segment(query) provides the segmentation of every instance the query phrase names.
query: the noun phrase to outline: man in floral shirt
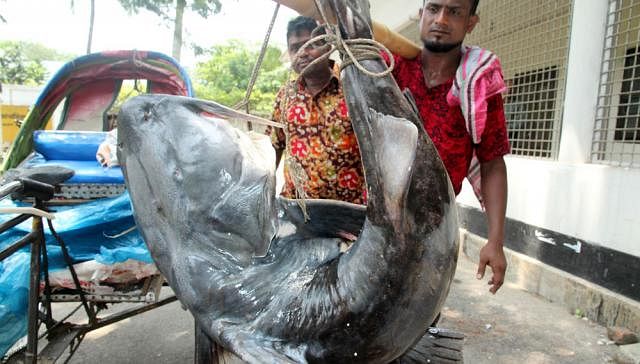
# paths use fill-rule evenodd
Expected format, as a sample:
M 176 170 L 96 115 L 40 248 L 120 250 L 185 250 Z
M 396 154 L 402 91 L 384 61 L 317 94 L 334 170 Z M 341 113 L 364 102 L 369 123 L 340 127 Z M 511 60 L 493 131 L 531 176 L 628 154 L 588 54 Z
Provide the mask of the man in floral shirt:
M 365 203 L 364 196 L 365 181 L 357 142 L 348 113 L 340 81 L 334 71 L 332 61 L 325 57 L 315 65 L 306 67 L 329 49 L 324 43 L 318 42 L 302 52 L 301 56 L 295 59 L 296 52 L 312 37 L 312 33 L 318 24 L 312 18 L 298 17 L 289 22 L 287 34 L 288 53 L 292 61 L 292 69 L 300 75 L 297 79 L 282 87 L 277 95 L 272 120 L 285 124 L 286 129 L 268 129 L 275 149 L 278 164 L 289 143 L 287 157 L 304 169 L 303 185 L 299 186 L 304 190 L 306 199 L 332 199 L 361 204 Z M 285 181 L 282 196 L 290 198 L 299 198 L 291 169 L 289 163 L 285 163 L 284 173 Z

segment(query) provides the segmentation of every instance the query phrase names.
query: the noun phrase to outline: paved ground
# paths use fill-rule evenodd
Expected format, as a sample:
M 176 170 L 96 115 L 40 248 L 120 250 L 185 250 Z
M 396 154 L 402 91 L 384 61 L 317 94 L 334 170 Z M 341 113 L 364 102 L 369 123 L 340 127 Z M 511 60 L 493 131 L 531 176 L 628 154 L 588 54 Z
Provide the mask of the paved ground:
M 462 258 L 459 263 L 453 285 L 444 310 L 440 326 L 463 332 L 466 336 L 464 355 L 466 363 L 582 363 L 609 363 L 619 349 L 614 345 L 607 345 L 606 328 L 569 314 L 565 308 L 518 289 L 508 283 L 494 296 L 489 293 L 486 281 L 482 282 L 475 279 L 476 266 L 466 258 Z
M 506 284 L 495 297 L 489 293 L 486 283 L 475 280 L 475 266 L 467 258 L 462 258 L 459 263 L 456 277 L 444 310 L 440 326 L 463 332 L 467 337 L 464 350 L 466 363 L 520 363 L 578 363 L 582 364 L 610 362 L 619 349 L 613 345 L 606 345 L 605 328 L 567 313 L 564 308 Z M 193 324 L 190 316 L 177 302 L 91 333 L 87 336 L 70 363 L 193 363 Z

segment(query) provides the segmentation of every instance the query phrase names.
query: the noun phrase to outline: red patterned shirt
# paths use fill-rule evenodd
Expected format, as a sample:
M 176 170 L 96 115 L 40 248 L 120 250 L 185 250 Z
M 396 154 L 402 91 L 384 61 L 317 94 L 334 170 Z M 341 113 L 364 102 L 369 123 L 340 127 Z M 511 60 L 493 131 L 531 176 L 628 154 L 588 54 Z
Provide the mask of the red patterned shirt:
M 304 186 L 307 198 L 340 200 L 360 204 L 364 203 L 364 177 L 359 150 L 354 132 L 352 128 L 340 82 L 334 74 L 327 86 L 314 96 L 306 90 L 302 82 L 294 82 L 292 86 L 284 86 L 277 94 L 272 120 L 286 123 L 289 139 L 291 155 L 285 155 L 285 158 L 292 158 L 302 166 L 307 176 L 307 181 Z M 295 187 L 288 167 L 285 162 L 284 176 L 285 182 L 282 195 L 289 198 L 295 198 Z M 272 143 L 276 149 L 284 150 L 286 142 L 284 131 L 280 129 L 268 130 L 272 137 Z
M 414 97 L 426 131 L 430 137 L 439 153 L 449 174 L 456 195 L 460 192 L 463 180 L 467 175 L 474 148 L 479 161 L 483 163 L 508 154 L 510 150 L 505 119 L 502 96 L 499 94 L 487 100 L 487 123 L 479 144 L 474 145 L 471 136 L 466 130 L 465 121 L 460 107 L 450 107 L 447 102 L 447 95 L 453 83 L 453 78 L 443 84 L 430 88 L 425 83 L 420 56 L 410 60 L 395 55 L 395 66 L 393 74 L 401 90 L 409 88 Z

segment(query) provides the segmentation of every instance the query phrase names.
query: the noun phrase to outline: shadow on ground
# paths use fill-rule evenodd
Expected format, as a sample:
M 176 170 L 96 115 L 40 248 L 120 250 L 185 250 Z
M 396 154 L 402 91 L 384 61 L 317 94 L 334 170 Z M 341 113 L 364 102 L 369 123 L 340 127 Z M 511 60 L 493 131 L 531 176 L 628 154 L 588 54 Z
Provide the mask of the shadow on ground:
M 619 349 L 615 345 L 606 345 L 605 328 L 569 314 L 565 308 L 523 291 L 512 285 L 507 284 L 494 296 L 488 292 L 487 279 L 480 281 L 475 279 L 476 266 L 465 257 L 460 257 L 458 268 L 439 326 L 462 332 L 467 336 L 464 349 L 465 362 L 470 364 L 499 363 L 537 364 L 542 363 L 576 363 L 585 364 L 610 362 Z M 88 334 L 70 362 L 75 364 L 84 363 L 116 364 L 123 363 L 192 363 L 194 346 L 193 337 L 193 321 L 189 313 L 176 302 Z

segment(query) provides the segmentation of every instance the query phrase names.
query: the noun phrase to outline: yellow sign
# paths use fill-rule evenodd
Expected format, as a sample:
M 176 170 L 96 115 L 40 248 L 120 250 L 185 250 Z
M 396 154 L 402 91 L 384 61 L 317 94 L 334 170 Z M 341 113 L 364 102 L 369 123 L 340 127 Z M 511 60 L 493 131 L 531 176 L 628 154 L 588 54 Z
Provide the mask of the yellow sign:
M 2 104 L 0 107 L 0 113 L 2 117 L 2 146 L 7 146 L 11 144 L 15 138 L 19 130 L 21 124 L 28 114 L 29 106 L 19 105 L 10 105 Z M 49 131 L 52 127 L 52 123 L 50 119 L 45 128 Z

